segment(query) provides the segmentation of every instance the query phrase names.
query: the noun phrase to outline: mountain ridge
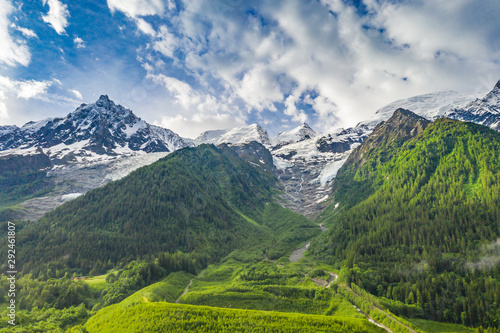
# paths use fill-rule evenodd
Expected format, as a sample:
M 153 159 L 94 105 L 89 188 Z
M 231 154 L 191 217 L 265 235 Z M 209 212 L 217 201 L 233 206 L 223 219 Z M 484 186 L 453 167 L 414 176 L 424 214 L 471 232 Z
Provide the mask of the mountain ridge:
M 149 124 L 138 117 L 130 110 L 116 104 L 106 95 L 102 95 L 95 103 L 81 105 L 74 111 L 62 118 L 49 118 L 34 122 L 29 122 L 20 128 L 16 126 L 5 126 L 0 129 L 0 151 L 15 149 L 24 150 L 35 147 L 40 147 L 46 149 L 63 149 L 68 146 L 73 146 L 80 150 L 86 150 L 101 155 L 105 154 L 116 155 L 125 152 L 143 151 L 148 153 L 153 152 L 168 152 L 189 146 L 181 137 L 170 130 Z
M 225 143 L 238 144 L 248 143 L 252 141 L 256 141 L 266 146 L 271 146 L 271 140 L 266 130 L 264 130 L 258 123 L 245 126 L 237 127 L 231 129 L 221 130 L 211 130 L 201 133 L 197 138 L 192 141 L 196 144 L 216 144 L 216 145 Z
M 415 115 L 409 117 L 400 112 L 399 117 L 403 116 L 412 126 L 400 128 L 397 113 L 385 123 L 393 124 L 384 131 L 375 130 L 361 145 L 339 171 L 334 186 L 334 198 L 322 220 L 330 229 L 310 248 L 317 257 L 342 267 L 348 283 L 352 283 L 376 296 L 388 298 L 388 307 L 397 314 L 477 326 L 494 326 L 500 310 L 491 297 L 500 293 L 497 283 L 487 284 L 498 279 L 498 266 L 491 264 L 483 269 L 472 269 L 468 262 L 480 262 L 488 245 L 479 244 L 495 244 L 500 234 L 498 226 L 500 175 L 500 134 L 486 126 L 447 118 L 440 118 L 429 124 Z M 355 156 L 365 159 L 362 164 Z M 379 129 L 385 126 L 381 122 Z

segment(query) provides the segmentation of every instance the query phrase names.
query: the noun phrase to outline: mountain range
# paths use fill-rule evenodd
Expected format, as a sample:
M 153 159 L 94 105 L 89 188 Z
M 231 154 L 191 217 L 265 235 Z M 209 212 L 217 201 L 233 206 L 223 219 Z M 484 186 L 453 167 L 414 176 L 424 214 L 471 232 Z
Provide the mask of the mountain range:
M 500 82 L 482 98 L 475 98 L 473 94 L 464 94 L 452 92 L 441 92 L 414 97 L 392 103 L 378 110 L 373 117 L 352 128 L 336 130 L 332 133 L 322 134 L 316 132 L 307 124 L 303 124 L 289 131 L 280 133 L 272 139 L 264 128 L 256 124 L 225 130 L 215 130 L 202 133 L 194 140 L 182 138 L 173 131 L 150 124 L 136 116 L 132 111 L 114 103 L 106 95 L 102 95 L 95 103 L 83 104 L 65 117 L 48 119 L 28 123 L 21 127 L 13 126 L 0 126 L 0 159 L 6 165 L 15 165 L 35 159 L 43 162 L 44 176 L 40 172 L 40 168 L 33 169 L 31 175 L 20 177 L 18 170 L 5 170 L 6 177 L 33 178 L 35 173 L 39 185 L 24 190 L 22 194 L 3 198 L 21 208 L 17 213 L 33 221 L 52 208 L 87 191 L 122 177 L 139 167 L 149 164 L 173 151 L 202 144 L 228 144 L 237 145 L 255 141 L 261 143 L 271 152 L 275 169 L 283 188 L 283 198 L 291 209 L 311 217 L 319 213 L 323 208 L 337 172 L 351 153 L 373 130 L 377 124 L 389 118 L 398 107 L 411 110 L 423 117 L 433 120 L 442 117 L 474 122 L 497 129 L 500 123 Z
M 21 329 L 47 331 L 125 332 L 179 330 L 237 331 L 245 325 L 262 325 L 284 331 L 428 332 L 433 331 L 472 332 L 472 327 L 494 333 L 498 328 L 500 289 L 499 247 L 500 185 L 500 135 L 497 131 L 500 84 L 479 100 L 449 92 L 418 96 L 380 109 L 373 118 L 352 127 L 321 135 L 305 124 L 272 138 L 257 124 L 226 130 L 205 132 L 194 140 L 183 139 L 174 133 L 148 124 L 102 95 L 96 103 L 81 106 L 67 117 L 1 129 L 4 148 L 0 154 L 0 224 L 16 219 L 16 253 L 19 257 L 18 304 L 22 318 Z M 48 213 L 29 218 L 29 208 Z M 7 288 L 8 281 L 0 278 L 0 286 Z

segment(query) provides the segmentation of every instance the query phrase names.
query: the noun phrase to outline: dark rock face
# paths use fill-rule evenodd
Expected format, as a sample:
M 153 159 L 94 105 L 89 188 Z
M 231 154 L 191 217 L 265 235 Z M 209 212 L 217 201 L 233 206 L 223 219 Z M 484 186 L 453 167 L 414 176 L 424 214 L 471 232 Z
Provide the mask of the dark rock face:
M 326 137 L 323 137 L 318 140 L 316 144 L 319 151 L 321 152 L 325 152 L 342 153 L 349 150 L 351 145 L 350 142 L 346 141 L 341 142 L 328 140 L 330 138 Z
M 358 127 L 346 129 L 342 131 L 336 135 L 329 134 L 320 138 L 316 141 L 316 145 L 317 149 L 321 152 L 342 153 L 346 152 L 352 149 L 352 145 L 357 143 L 361 143 L 367 136 L 370 130 L 367 126 L 358 126 Z
M 273 171 L 273 160 L 272 156 L 270 152 L 265 146 L 260 143 L 256 141 L 251 141 L 253 142 L 243 144 L 235 145 L 231 145 L 223 144 L 218 147 L 223 150 L 228 149 L 234 151 L 240 158 L 252 164 L 252 165 L 262 167 L 266 171 Z
M 295 151 L 290 151 L 285 154 L 284 153 L 282 154 L 276 154 L 274 155 L 280 158 L 282 158 L 286 160 L 290 160 L 298 153 Z
M 362 165 L 366 162 L 366 158 L 372 150 L 380 146 L 395 144 L 399 144 L 408 140 L 422 133 L 430 123 L 430 121 L 408 110 L 402 109 L 397 109 L 391 118 L 384 122 L 378 124 L 370 135 L 364 140 L 360 146 L 353 151 L 346 162 L 346 165 L 353 163 Z
M 0 177 L 5 177 L 34 172 L 53 167 L 53 163 L 47 155 L 42 152 L 41 153 L 30 155 L 14 155 L 0 156 L 0 165 L 2 166 L 0 169 Z

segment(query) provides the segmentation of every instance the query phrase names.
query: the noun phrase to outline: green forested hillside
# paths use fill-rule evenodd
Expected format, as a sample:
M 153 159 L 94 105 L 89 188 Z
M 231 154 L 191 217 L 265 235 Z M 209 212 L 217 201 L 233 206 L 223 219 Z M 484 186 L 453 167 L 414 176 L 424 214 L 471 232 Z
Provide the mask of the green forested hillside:
M 249 223 L 236 212 L 235 207 L 257 213 L 263 210 L 265 202 L 271 199 L 272 176 L 246 163 L 228 148 L 224 151 L 213 146 L 204 146 L 193 149 L 185 149 L 173 153 L 150 166 L 137 170 L 125 178 L 93 191 L 48 213 L 30 228 L 26 228 L 19 238 L 21 254 L 30 259 L 24 265 L 25 271 L 52 262 L 62 262 L 88 273 L 97 262 L 114 264 L 134 260 L 144 255 L 178 251 L 189 252 L 197 249 L 216 258 L 226 254 L 238 244 L 248 243 L 247 238 L 259 237 L 260 227 Z
M 272 165 L 262 164 L 255 166 L 238 157 L 238 148 L 223 146 L 217 148 L 209 144 L 175 152 L 152 165 L 137 170 L 125 178 L 93 191 L 52 211 L 19 233 L 18 243 L 24 271 L 71 268 L 85 274 L 94 269 L 94 273 L 103 272 L 119 263 L 125 263 L 145 256 L 156 255 L 160 253 L 181 251 L 187 253 L 194 251 L 202 253 L 213 261 L 237 248 L 246 249 L 258 244 L 264 252 L 267 245 L 272 255 L 278 257 L 297 242 L 311 237 L 319 231 L 313 223 L 301 216 L 272 203 L 272 190 L 275 180 L 272 170 Z M 282 237 L 292 238 L 283 243 Z
M 393 311 L 399 311 L 406 315 L 477 326 L 498 326 L 500 318 L 500 269 L 494 264 L 499 253 L 494 245 L 500 234 L 500 134 L 482 126 L 445 119 L 439 119 L 425 128 L 420 134 L 399 141 L 391 140 L 379 145 L 370 145 L 368 140 L 357 150 L 366 149 L 361 162 L 352 160 L 340 169 L 335 188 L 335 202 L 341 202 L 338 214 L 324 215 L 332 226 L 312 248 L 318 257 L 344 267 L 345 279 L 374 294 L 392 300 Z M 414 310 L 396 305 L 397 301 L 415 305 Z
M 0 163 L 2 167 L 0 169 L 0 208 L 6 205 L 27 199 L 34 196 L 39 195 L 48 189 L 53 185 L 51 181 L 46 178 L 47 169 L 52 167 L 53 165 L 48 156 L 42 153 L 30 155 L 9 155 L 0 157 Z

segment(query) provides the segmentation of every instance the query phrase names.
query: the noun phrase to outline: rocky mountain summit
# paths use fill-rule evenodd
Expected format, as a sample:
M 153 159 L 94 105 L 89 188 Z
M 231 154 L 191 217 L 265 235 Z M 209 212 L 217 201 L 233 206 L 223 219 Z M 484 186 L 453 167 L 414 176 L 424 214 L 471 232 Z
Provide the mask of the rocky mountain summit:
M 188 145 L 180 136 L 170 130 L 149 124 L 135 115 L 132 111 L 114 103 L 106 95 L 102 95 L 94 104 L 83 104 L 74 111 L 63 118 L 50 118 L 35 122 L 30 122 L 19 128 L 15 126 L 6 126 L 0 127 L 0 151 L 18 149 L 22 152 L 30 148 L 42 148 L 60 152 L 59 158 L 66 156 L 63 151 L 73 155 L 85 152 L 99 154 L 116 155 L 128 152 L 143 151 L 147 153 L 156 152 L 168 152 L 182 148 Z
M 477 123 L 491 128 L 498 131 L 500 130 L 500 79 L 491 91 L 482 98 L 474 100 L 464 107 L 462 108 L 454 108 L 447 116 L 447 117 L 458 120 Z
M 257 124 L 252 124 L 247 126 L 237 127 L 232 129 L 220 130 L 214 130 L 206 131 L 201 134 L 193 141 L 195 145 L 206 144 L 213 144 L 217 145 L 225 143 L 232 144 L 241 144 L 256 141 L 266 146 L 271 146 L 271 140 L 266 130 Z

